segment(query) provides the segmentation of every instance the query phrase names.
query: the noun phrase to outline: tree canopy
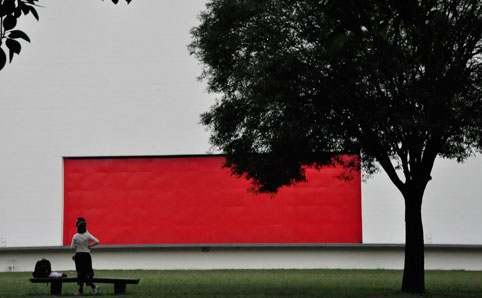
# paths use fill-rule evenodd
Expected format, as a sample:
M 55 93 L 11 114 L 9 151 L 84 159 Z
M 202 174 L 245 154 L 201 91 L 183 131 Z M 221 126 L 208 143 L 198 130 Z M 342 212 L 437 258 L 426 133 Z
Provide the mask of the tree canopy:
M 39 15 L 36 8 L 41 7 L 39 4 L 39 0 L 0 0 L 0 70 L 3 69 L 7 61 L 7 52 L 9 62 L 11 63 L 15 54 L 20 54 L 22 48 L 19 40 L 22 39 L 25 41 L 30 42 L 30 38 L 24 31 L 16 29 L 17 23 L 19 19 L 31 13 L 39 21 Z M 117 4 L 120 0 L 112 0 L 113 4 Z M 128 4 L 133 0 L 125 0 Z
M 407 247 L 403 290 L 423 293 L 423 234 L 420 211 L 423 194 L 437 156 L 462 160 L 482 149 L 482 2 L 478 0 L 417 0 L 397 1 L 353 0 L 349 1 L 289 0 L 210 0 L 200 18 L 201 24 L 192 30 L 193 41 L 189 50 L 205 65 L 201 79 L 207 80 L 208 90 L 221 95 L 215 105 L 202 116 L 202 123 L 210 127 L 212 144 L 227 154 L 227 165 L 237 174 L 253 179 L 258 191 L 275 192 L 280 187 L 305 180 L 303 165 L 329 165 L 337 161 L 330 158 L 335 153 L 357 152 L 362 160 L 341 161 L 347 169 L 363 168 L 368 175 L 381 166 L 405 198 L 406 206 Z M 409 275 L 417 275 L 417 281 L 409 282 Z M 414 263 L 417 269 L 407 270 Z
M 202 24 L 192 31 L 194 39 L 190 49 L 205 65 L 202 77 L 208 81 L 210 91 L 222 93 L 222 98 L 201 118 L 212 130 L 212 143 L 226 152 L 239 172 L 251 172 L 249 167 L 244 167 L 245 153 L 270 153 L 290 159 L 296 155 L 296 165 L 329 162 L 327 158 L 318 159 L 318 152 L 361 152 L 364 166 L 371 172 L 376 161 L 383 166 L 400 189 L 404 184 L 396 177 L 389 160 L 396 161 L 395 168 L 403 170 L 407 183 L 417 174 L 429 179 L 429 169 L 425 169 L 437 155 L 463 160 L 481 147 L 480 137 L 482 130 L 480 115 L 482 111 L 481 14 L 482 4 L 478 1 L 337 1 L 242 1 L 214 0 L 209 3 L 206 10 L 201 16 Z M 256 174 L 260 169 L 256 165 L 251 176 L 259 182 L 262 190 L 270 191 L 290 181 L 282 178 L 273 187 L 262 188 L 274 182 Z M 292 162 L 288 162 L 281 173 L 300 179 L 296 170 L 289 170 Z M 265 155 L 252 155 L 257 159 Z

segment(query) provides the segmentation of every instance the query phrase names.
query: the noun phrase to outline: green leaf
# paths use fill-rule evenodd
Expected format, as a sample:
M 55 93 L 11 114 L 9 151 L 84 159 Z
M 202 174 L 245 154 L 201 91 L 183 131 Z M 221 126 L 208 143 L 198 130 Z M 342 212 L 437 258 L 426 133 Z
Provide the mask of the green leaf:
M 6 41 L 6 45 L 9 49 L 9 54 L 10 62 L 12 61 L 14 54 L 19 54 L 21 50 L 21 44 L 17 41 L 13 39 L 8 38 Z
M 3 24 L 5 32 L 6 31 L 12 29 L 16 26 L 17 22 L 17 20 L 14 16 L 10 15 L 9 15 L 4 19 Z
M 29 10 L 34 16 L 37 20 L 37 21 L 39 20 L 39 16 L 35 8 L 31 6 L 29 6 Z
M 0 49 L 0 71 L 5 66 L 7 59 L 6 61 L 6 57 L 5 53 L 1 47 Z
M 13 14 L 15 18 L 19 18 L 21 16 L 22 12 L 20 7 L 18 7 L 14 10 L 14 14 Z
M 380 32 L 381 37 L 385 40 L 387 40 L 388 32 L 388 26 L 384 26 Z
M 22 2 L 21 1 L 22 5 L 18 7 L 22 8 L 21 9 L 24 15 L 27 15 L 29 12 L 29 6 L 26 5 Z
M 22 31 L 18 30 L 12 30 L 8 36 L 8 38 L 21 38 L 29 42 L 30 42 L 30 39 L 26 33 Z
M 348 35 L 344 32 L 332 32 L 328 37 L 328 39 L 334 49 L 342 49 L 348 39 Z
M 0 17 L 3 17 L 9 15 L 13 13 L 15 8 L 15 2 L 13 1 L 3 1 L 3 2 L 0 7 Z

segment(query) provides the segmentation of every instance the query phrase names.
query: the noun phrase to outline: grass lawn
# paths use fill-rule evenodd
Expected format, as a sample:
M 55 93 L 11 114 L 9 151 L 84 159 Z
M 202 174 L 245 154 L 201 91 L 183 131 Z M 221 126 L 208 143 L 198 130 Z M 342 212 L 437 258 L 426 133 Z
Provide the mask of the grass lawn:
M 427 293 L 423 295 L 402 295 L 399 290 L 401 285 L 402 272 L 397 270 L 200 270 L 130 270 L 126 271 L 104 270 L 97 270 L 94 274 L 98 277 L 125 277 L 142 279 L 138 285 L 127 285 L 127 293 L 121 297 L 401 297 L 482 297 L 482 271 L 426 271 L 426 283 Z M 42 284 L 31 284 L 28 280 L 32 273 L 0 273 L 0 297 L 50 297 L 50 285 Z M 100 284 L 101 288 L 100 296 L 115 297 L 112 284 Z M 76 285 L 72 283 L 67 283 L 63 285 L 62 293 L 64 297 L 72 296 L 76 289 Z M 90 289 L 85 289 L 86 296 L 92 296 Z M 70 276 L 75 277 L 75 272 L 65 272 Z

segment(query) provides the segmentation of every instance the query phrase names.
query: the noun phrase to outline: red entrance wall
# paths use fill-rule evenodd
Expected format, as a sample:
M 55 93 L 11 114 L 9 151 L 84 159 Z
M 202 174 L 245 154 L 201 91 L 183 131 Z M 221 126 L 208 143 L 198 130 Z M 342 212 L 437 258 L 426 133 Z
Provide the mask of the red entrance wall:
M 246 180 L 231 176 L 229 170 L 221 167 L 225 157 L 213 156 L 196 157 L 100 158 L 64 159 L 64 245 L 69 245 L 72 237 L 76 231 L 75 222 L 77 217 L 86 217 L 89 232 L 96 236 L 102 244 L 203 244 L 226 243 L 358 243 L 362 241 L 361 213 L 361 183 L 360 174 L 348 183 L 335 177 L 340 174 L 341 168 L 307 169 L 308 182 L 282 189 L 273 199 L 268 195 L 255 195 L 246 191 L 250 186 Z

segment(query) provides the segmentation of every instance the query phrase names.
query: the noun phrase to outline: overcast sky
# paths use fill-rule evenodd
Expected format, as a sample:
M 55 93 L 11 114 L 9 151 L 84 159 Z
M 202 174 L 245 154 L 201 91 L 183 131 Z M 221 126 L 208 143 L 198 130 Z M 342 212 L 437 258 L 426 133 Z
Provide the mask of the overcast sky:
M 40 0 L 40 23 L 29 15 L 20 22 L 17 29 L 24 30 L 30 37 L 31 43 L 22 42 L 22 53 L 0 72 L 0 197 L 2 204 L 0 211 L 0 236 L 16 239 L 8 243 L 32 243 L 32 234 L 48 229 L 58 229 L 50 238 L 34 239 L 36 245 L 61 243 L 62 192 L 62 156 L 86 156 L 203 154 L 209 151 L 208 132 L 199 123 L 199 115 L 215 102 L 215 95 L 205 93 L 205 83 L 197 81 L 202 69 L 195 58 L 189 55 L 187 47 L 191 39 L 189 30 L 198 23 L 197 17 L 207 1 L 201 0 L 133 0 L 129 6 L 122 0 L 116 6 L 109 0 Z M 482 195 L 482 159 L 480 155 L 459 166 L 453 161 L 438 160 L 426 193 L 424 204 L 425 231 L 434 243 L 482 243 L 481 227 Z M 404 243 L 403 201 L 399 193 L 382 172 L 363 186 L 363 235 L 365 243 Z M 39 209 L 47 203 L 53 208 L 47 218 L 38 218 L 39 225 L 33 225 Z

